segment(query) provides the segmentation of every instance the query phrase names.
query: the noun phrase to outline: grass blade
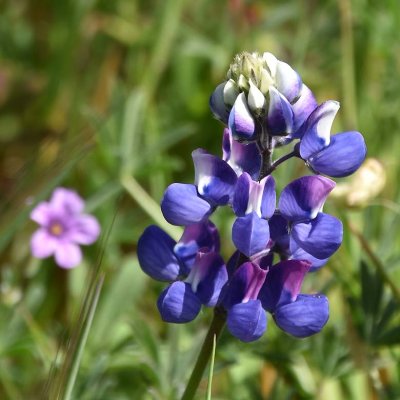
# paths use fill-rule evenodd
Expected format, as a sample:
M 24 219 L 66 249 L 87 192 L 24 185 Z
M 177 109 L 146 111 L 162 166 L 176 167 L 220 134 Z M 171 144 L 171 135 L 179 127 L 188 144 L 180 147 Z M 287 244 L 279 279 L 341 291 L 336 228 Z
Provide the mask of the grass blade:
M 210 363 L 210 366 L 208 380 L 207 393 L 206 400 L 211 400 L 212 382 L 214 367 L 215 358 L 216 346 L 216 336 L 214 333 L 213 340 L 213 345 Z

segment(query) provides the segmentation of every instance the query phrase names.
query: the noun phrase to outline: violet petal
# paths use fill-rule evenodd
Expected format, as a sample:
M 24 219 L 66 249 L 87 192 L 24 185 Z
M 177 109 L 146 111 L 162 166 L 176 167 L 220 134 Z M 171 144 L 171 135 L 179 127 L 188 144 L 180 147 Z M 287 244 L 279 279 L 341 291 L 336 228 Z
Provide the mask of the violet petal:
M 256 213 L 253 212 L 243 217 L 237 218 L 232 228 L 232 239 L 237 249 L 247 256 L 250 257 L 263 250 L 266 248 L 270 238 L 268 222 L 265 220 L 258 217 Z
M 329 145 L 330 141 L 330 133 L 333 121 L 340 107 L 339 103 L 335 101 L 330 100 L 323 103 L 312 112 L 304 126 L 304 132 L 300 144 L 300 154 L 303 159 L 306 160 Z
M 209 251 L 219 252 L 220 246 L 220 240 L 218 231 L 214 224 L 211 221 L 207 220 L 196 224 L 186 226 L 182 236 L 178 242 L 174 247 L 174 253 L 186 266 L 191 267 L 195 260 L 196 255 L 199 249 L 205 248 Z
M 225 127 L 223 137 L 223 158 L 232 168 L 239 177 L 243 172 L 247 172 L 255 181 L 258 177 L 261 164 L 261 156 L 255 143 L 244 144 L 234 140 L 229 129 Z
M 262 302 L 264 308 L 271 313 L 274 312 L 277 307 L 295 301 L 300 291 L 303 280 L 310 267 L 310 263 L 296 260 L 286 260 L 278 263 L 270 268 L 267 278 L 262 289 L 261 289 L 259 297 Z
M 220 255 L 214 252 L 204 253 L 199 252 L 190 274 L 187 279 L 186 282 L 190 283 L 193 291 L 198 297 L 202 304 L 210 307 L 215 306 L 219 298 L 221 290 L 227 281 L 228 276 L 225 264 Z
M 333 177 L 344 177 L 350 175 L 357 170 L 365 159 L 367 151 L 363 136 L 358 131 L 350 131 L 334 135 L 332 137 L 329 145 L 319 152 L 311 156 L 308 161 L 314 171 Z
M 248 107 L 246 98 L 244 93 L 240 93 L 237 98 L 234 105 L 231 110 L 229 116 L 228 125 L 234 139 L 241 141 L 250 141 L 254 140 L 257 134 L 257 130 L 255 121 Z
M 58 239 L 48 233 L 46 229 L 41 228 L 33 233 L 31 240 L 31 250 L 33 257 L 40 258 L 46 258 L 50 256 L 55 252 L 57 245 Z
M 228 329 L 232 335 L 244 342 L 251 342 L 261 338 L 267 327 L 267 319 L 265 311 L 263 309 L 259 300 L 251 300 L 246 303 L 240 303 L 235 305 L 228 311 L 227 324 Z
M 175 183 L 168 186 L 165 192 L 161 204 L 161 210 L 166 220 L 173 225 L 182 225 L 184 226 L 200 222 L 208 216 L 213 211 L 211 205 L 205 200 L 198 196 L 197 190 L 194 185 L 188 184 Z
M 81 263 L 82 257 L 82 253 L 80 247 L 76 244 L 68 242 L 58 242 L 55 251 L 55 261 L 60 267 L 68 269 L 73 268 L 77 266 Z
M 193 292 L 189 284 L 179 281 L 177 281 L 168 286 L 161 294 L 157 302 L 158 308 L 163 321 L 173 323 L 184 323 L 192 321 L 199 314 L 201 307 L 201 303 L 197 296 Z
M 323 295 L 317 294 L 319 295 L 299 295 L 296 301 L 282 306 L 277 309 L 274 315 L 275 322 L 281 329 L 295 337 L 302 338 L 310 336 L 319 332 L 329 319 L 329 303 L 327 298 Z
M 198 189 L 198 193 L 212 204 L 219 205 L 225 205 L 232 202 L 232 200 L 237 179 L 237 175 L 227 163 L 221 159 L 208 153 L 201 149 L 198 149 L 192 152 L 192 156 L 195 168 L 195 183 Z
M 322 213 L 319 213 L 316 218 L 309 222 L 303 223 L 297 223 L 293 225 L 292 232 L 292 236 L 296 243 L 308 253 L 317 258 L 322 260 L 328 258 L 339 248 L 342 241 L 343 233 L 343 227 L 341 221 L 330 215 Z
M 267 116 L 267 120 L 268 134 L 276 136 L 285 136 L 291 133 L 293 128 L 293 112 L 292 107 L 288 100 L 280 93 L 273 87 L 271 86 L 269 90 L 269 107 Z
M 279 202 L 279 209 L 282 215 L 289 221 L 300 221 L 309 220 L 315 218 L 318 213 L 321 209 L 328 195 L 335 186 L 335 182 L 327 178 L 320 176 L 304 176 L 293 181 L 284 188 L 281 194 Z
M 276 65 L 275 79 L 276 83 L 276 87 L 280 93 L 282 93 L 287 99 L 290 102 L 294 101 L 299 95 L 302 85 L 302 81 L 299 75 L 291 66 L 284 62 L 278 61 Z

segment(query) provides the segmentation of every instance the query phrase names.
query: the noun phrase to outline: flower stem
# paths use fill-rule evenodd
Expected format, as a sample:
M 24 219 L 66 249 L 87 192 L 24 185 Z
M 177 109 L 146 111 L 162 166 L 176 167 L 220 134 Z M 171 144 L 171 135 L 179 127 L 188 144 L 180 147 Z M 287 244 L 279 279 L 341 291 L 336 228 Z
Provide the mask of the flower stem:
M 281 157 L 275 161 L 271 164 L 270 164 L 269 168 L 266 169 L 265 174 L 263 177 L 268 175 L 272 173 L 279 165 L 289 159 L 298 155 L 298 152 L 295 150 Z
M 262 159 L 262 164 L 259 175 L 259 181 L 263 179 L 266 176 L 270 174 L 269 170 L 270 171 L 272 163 L 272 150 L 268 149 L 266 149 L 261 153 Z
M 273 150 L 272 139 L 266 131 L 262 131 L 261 139 L 258 145 L 259 151 L 261 155 L 262 163 L 259 174 L 259 181 L 269 174 L 268 172 L 272 164 L 272 158 Z
M 189 400 L 193 399 L 202 378 L 205 369 L 213 352 L 214 340 L 217 341 L 222 332 L 226 322 L 226 311 L 221 307 L 216 307 L 214 310 L 214 315 L 199 355 L 186 388 L 181 399 L 182 400 Z

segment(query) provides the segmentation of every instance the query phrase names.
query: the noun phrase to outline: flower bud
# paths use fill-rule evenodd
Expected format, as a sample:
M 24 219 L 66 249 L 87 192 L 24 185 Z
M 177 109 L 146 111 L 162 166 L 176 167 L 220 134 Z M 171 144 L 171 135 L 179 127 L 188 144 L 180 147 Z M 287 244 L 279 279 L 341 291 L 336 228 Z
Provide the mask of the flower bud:
M 234 80 L 230 79 L 226 83 L 223 89 L 223 99 L 225 104 L 231 106 L 234 104 L 236 99 L 239 94 L 239 90 Z
M 242 94 L 243 100 L 246 104 L 241 107 L 247 110 L 250 115 L 249 120 L 254 120 L 266 132 L 272 136 L 285 136 L 290 141 L 311 111 L 315 108 L 311 100 L 313 100 L 312 94 L 307 97 L 312 99 L 306 103 L 302 97 L 301 107 L 295 107 L 296 103 L 301 97 L 303 86 L 300 76 L 287 64 L 278 60 L 273 54 L 266 52 L 262 54 L 256 52 L 250 53 L 244 52 L 235 56 L 227 74 L 228 79 L 223 88 L 223 96 L 220 95 L 221 89 L 215 91 L 210 101 L 210 105 L 214 114 L 217 118 L 226 123 L 232 128 L 233 115 L 231 115 L 238 98 Z M 246 133 L 246 142 L 257 140 L 257 135 L 250 135 Z M 280 98 L 279 105 L 276 101 L 271 105 L 271 95 L 275 99 Z M 233 128 L 234 138 L 244 140 L 241 135 L 236 135 Z M 230 125 L 225 113 L 230 113 Z M 307 109 L 303 113 L 303 108 Z
M 266 102 L 265 98 L 263 94 L 251 80 L 249 81 L 250 87 L 250 88 L 247 99 L 250 110 L 253 111 L 256 116 L 259 116 L 262 112 L 264 108 Z

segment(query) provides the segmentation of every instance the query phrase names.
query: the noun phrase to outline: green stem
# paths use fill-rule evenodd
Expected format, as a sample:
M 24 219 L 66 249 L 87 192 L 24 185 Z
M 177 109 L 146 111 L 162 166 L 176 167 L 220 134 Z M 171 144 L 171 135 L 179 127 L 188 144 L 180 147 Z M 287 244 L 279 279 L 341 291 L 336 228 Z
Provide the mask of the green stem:
M 271 173 L 270 170 L 272 163 L 272 158 L 273 150 L 272 139 L 265 130 L 261 135 L 261 139 L 258 145 L 259 150 L 262 158 L 262 164 L 260 170 L 259 177 L 259 181 Z
M 181 400 L 189 400 L 193 399 L 202 378 L 203 374 L 212 354 L 214 345 L 214 340 L 217 341 L 222 332 L 226 322 L 226 313 L 224 309 L 217 306 L 214 310 L 214 314 L 213 318 L 194 368 L 184 393 Z
M 283 156 L 272 163 L 264 172 L 263 178 L 264 177 L 271 174 L 278 166 L 287 160 L 298 155 L 298 152 L 294 150 L 294 151 L 291 152 Z

